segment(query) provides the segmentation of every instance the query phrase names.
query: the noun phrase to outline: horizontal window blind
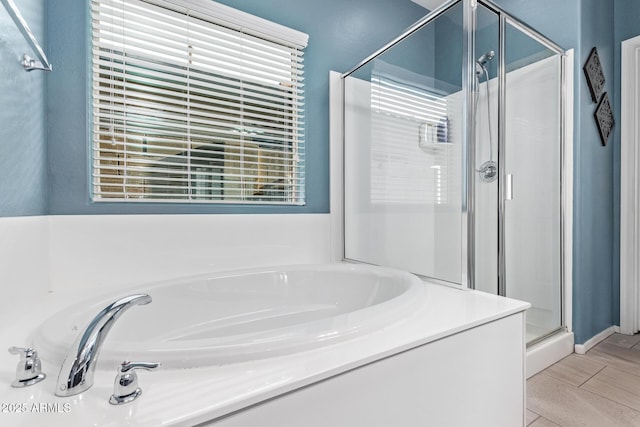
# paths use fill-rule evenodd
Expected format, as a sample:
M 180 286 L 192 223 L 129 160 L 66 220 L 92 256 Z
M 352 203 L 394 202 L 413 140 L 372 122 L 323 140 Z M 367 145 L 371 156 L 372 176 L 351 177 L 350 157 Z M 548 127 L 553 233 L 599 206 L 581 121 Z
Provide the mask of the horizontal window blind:
M 304 43 L 265 35 L 256 29 L 232 25 L 189 7 L 189 2 L 163 1 L 119 0 L 92 0 L 92 96 L 93 100 L 92 177 L 92 196 L 95 201 L 208 202 L 287 204 L 305 204 L 303 55 Z

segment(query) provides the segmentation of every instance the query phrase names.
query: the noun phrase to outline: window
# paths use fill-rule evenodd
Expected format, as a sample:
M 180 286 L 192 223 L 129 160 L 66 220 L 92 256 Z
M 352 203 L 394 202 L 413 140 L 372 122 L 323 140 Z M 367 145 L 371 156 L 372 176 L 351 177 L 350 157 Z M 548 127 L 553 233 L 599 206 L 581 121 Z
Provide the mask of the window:
M 92 198 L 97 201 L 204 202 L 280 204 L 304 204 L 303 49 L 307 42 L 307 35 L 206 0 L 92 0 L 92 86 L 93 108 L 92 165 Z

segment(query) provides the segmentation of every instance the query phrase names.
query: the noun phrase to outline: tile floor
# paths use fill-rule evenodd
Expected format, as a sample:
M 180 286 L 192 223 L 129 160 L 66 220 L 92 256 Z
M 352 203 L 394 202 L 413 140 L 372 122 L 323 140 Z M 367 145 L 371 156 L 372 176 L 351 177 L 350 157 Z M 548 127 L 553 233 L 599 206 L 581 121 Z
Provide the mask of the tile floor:
M 614 334 L 583 355 L 573 354 L 527 380 L 527 425 L 534 427 L 559 426 L 565 427 L 580 426 L 608 427 L 627 426 L 640 427 L 640 334 L 632 336 Z

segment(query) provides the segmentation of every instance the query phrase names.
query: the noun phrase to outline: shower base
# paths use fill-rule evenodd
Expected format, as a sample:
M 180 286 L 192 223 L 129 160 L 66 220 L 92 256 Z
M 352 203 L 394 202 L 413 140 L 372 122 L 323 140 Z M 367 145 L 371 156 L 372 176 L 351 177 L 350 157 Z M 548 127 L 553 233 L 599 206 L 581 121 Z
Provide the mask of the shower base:
M 548 367 L 574 352 L 574 336 L 572 332 L 567 332 L 561 331 L 527 348 L 526 359 L 526 377 L 529 378 Z M 529 339 L 529 324 L 527 324 L 527 339 Z

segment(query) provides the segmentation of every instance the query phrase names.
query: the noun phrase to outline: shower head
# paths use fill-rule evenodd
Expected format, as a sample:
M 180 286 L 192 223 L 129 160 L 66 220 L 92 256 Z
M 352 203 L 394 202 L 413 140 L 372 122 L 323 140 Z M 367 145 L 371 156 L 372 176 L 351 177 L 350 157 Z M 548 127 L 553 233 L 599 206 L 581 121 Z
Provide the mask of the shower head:
M 476 61 L 475 69 L 477 78 L 480 78 L 483 74 L 487 75 L 485 76 L 488 80 L 488 73 L 485 64 L 493 59 L 495 55 L 495 51 L 487 51 L 479 57 Z
M 495 54 L 495 52 L 493 51 L 488 51 L 483 54 L 477 59 L 477 63 L 482 66 L 483 65 L 490 61 L 494 58 Z

